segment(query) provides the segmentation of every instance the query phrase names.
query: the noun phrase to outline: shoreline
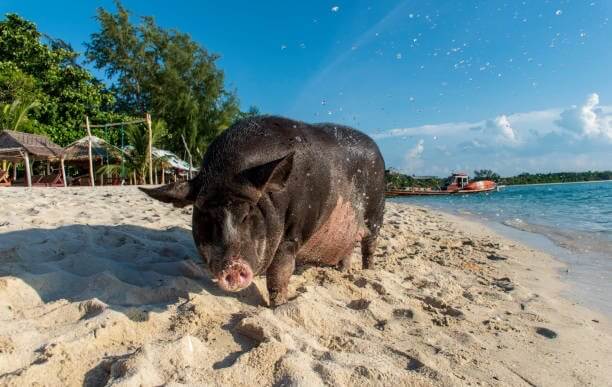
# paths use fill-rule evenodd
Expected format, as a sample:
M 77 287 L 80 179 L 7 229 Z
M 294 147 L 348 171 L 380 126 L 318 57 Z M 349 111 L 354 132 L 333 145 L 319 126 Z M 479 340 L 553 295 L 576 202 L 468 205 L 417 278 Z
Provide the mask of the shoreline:
M 531 186 L 552 185 L 574 184 L 600 183 L 605 182 L 612 182 L 612 179 L 608 180 L 597 180 L 583 181 L 565 182 L 543 183 L 539 183 L 517 184 L 512 184 L 510 185 L 506 184 L 502 185 L 503 187 L 524 186 Z
M 609 300 L 603 298 L 610 294 L 608 289 L 604 289 L 605 281 L 598 284 L 599 288 L 593 284 L 596 272 L 581 266 L 579 257 L 588 257 L 583 253 L 577 252 L 560 245 L 548 235 L 509 225 L 504 222 L 497 221 L 488 217 L 481 216 L 468 212 L 453 212 L 449 209 L 424 207 L 431 211 L 437 211 L 446 216 L 453 217 L 480 224 L 502 237 L 550 255 L 553 259 L 565 267 L 557 273 L 562 281 L 571 287 L 565 291 L 564 297 L 569 300 L 583 304 L 588 308 L 595 309 L 608 317 L 612 317 L 612 308 Z M 594 297 L 593 291 L 595 286 L 595 293 L 601 298 Z
M 388 203 L 373 270 L 360 270 L 360 256 L 356 248 L 351 273 L 343 273 L 333 268 L 300 267 L 290 281 L 290 302 L 275 309 L 266 308 L 265 278 L 257 277 L 254 286 L 238 294 L 222 293 L 204 272 L 190 233 L 190 209 L 179 209 L 151 200 L 134 188 L 88 190 L 2 190 L 6 219 L 0 226 L 0 384 L 14 386 L 44 382 L 51 385 L 201 384 L 251 386 L 255 384 L 348 385 L 612 385 L 612 376 L 602 372 L 612 361 L 612 330 L 609 317 L 561 296 L 570 287 L 560 276 L 564 265 L 547 254 L 512 240 L 481 223 L 456 215 L 409 204 Z

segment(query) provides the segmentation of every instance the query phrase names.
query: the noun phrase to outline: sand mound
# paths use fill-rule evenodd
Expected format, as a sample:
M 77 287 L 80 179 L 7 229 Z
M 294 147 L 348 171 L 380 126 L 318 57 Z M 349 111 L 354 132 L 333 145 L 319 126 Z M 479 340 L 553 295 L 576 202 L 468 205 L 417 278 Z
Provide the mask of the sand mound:
M 556 296 L 560 288 L 552 269 L 560 267 L 547 256 L 489 234 L 469 222 L 445 219 L 437 213 L 389 203 L 374 270 L 359 271 L 358 257 L 350 274 L 327 268 L 304 267 L 292 278 L 289 303 L 273 310 L 266 307 L 265 279 L 256 279 L 256 285 L 235 296 L 220 292 L 201 268 L 190 233 L 190 209 L 177 209 L 152 201 L 130 187 L 98 189 L 2 190 L 5 217 L 0 223 L 0 385 L 83 385 L 94 386 L 183 385 L 460 385 L 467 384 L 500 385 L 604 385 L 612 383 L 610 375 L 601 371 L 612 361 L 612 344 L 606 319 Z M 541 334 L 543 328 L 555 332 L 554 339 Z

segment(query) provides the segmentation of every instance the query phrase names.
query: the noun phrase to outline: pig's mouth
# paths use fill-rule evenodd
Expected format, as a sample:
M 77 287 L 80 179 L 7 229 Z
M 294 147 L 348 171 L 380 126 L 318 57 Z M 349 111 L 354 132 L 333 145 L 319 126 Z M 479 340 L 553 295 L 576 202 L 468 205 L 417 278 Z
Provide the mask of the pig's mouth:
M 250 265 L 241 259 L 235 259 L 223 270 L 215 276 L 218 282 L 218 284 L 224 291 L 237 292 L 247 287 L 251 284 L 253 277 L 253 273 Z

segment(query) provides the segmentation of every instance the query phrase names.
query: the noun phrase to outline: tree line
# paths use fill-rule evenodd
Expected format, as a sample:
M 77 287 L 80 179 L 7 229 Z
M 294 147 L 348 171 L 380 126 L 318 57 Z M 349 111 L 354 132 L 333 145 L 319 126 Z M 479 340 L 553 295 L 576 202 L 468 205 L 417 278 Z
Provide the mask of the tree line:
M 99 7 L 96 17 L 99 27 L 85 44 L 85 54 L 79 54 L 68 43 L 39 31 L 34 23 L 16 14 L 7 14 L 0 22 L 0 129 L 10 129 L 46 135 L 63 147 L 85 135 L 82 125 L 86 115 L 94 123 L 122 122 L 142 118 L 145 112 L 150 112 L 154 120 L 156 146 L 183 156 L 188 150 L 196 161 L 200 159 L 212 139 L 238 119 L 258 113 L 256 107 L 241 113 L 236 91 L 226 88 L 223 71 L 216 65 L 220 55 L 209 52 L 186 33 L 160 28 L 151 16 L 135 17 L 117 0 L 115 13 Z M 120 145 L 120 130 L 97 128 L 92 133 L 115 145 Z M 106 74 L 105 82 L 97 79 L 84 65 L 89 64 Z M 130 130 L 130 137 L 138 137 L 138 132 L 145 129 L 137 125 Z
M 483 180 L 492 180 L 501 185 L 539 184 L 579 182 L 606 180 L 612 180 L 612 171 L 561 172 L 553 173 L 541 173 L 531 174 L 526 172 L 515 176 L 507 177 L 502 177 L 491 170 L 485 169 L 474 171 L 472 180 L 476 181 Z M 407 175 L 396 170 L 390 169 L 385 172 L 387 188 L 399 189 L 410 187 L 433 188 L 438 188 L 444 185 L 446 178 L 430 177 L 423 178 Z
M 516 176 L 500 178 L 499 183 L 506 185 L 531 184 L 561 183 L 574 182 L 581 182 L 607 180 L 612 180 L 612 171 L 588 171 L 584 172 L 569 172 L 547 173 L 540 173 L 534 174 L 526 173 L 522 173 Z

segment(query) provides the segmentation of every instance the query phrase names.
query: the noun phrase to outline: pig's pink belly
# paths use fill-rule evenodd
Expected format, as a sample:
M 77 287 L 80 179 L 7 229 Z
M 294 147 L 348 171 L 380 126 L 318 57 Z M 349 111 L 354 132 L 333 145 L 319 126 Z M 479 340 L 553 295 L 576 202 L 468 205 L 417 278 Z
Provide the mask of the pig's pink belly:
M 306 242 L 299 250 L 297 256 L 299 262 L 315 263 L 319 263 L 327 265 L 335 265 L 339 263 L 341 259 L 351 254 L 357 241 L 361 240 L 364 234 L 364 231 L 350 202 L 342 200 L 344 198 L 339 198 L 335 207 L 329 217 Z

